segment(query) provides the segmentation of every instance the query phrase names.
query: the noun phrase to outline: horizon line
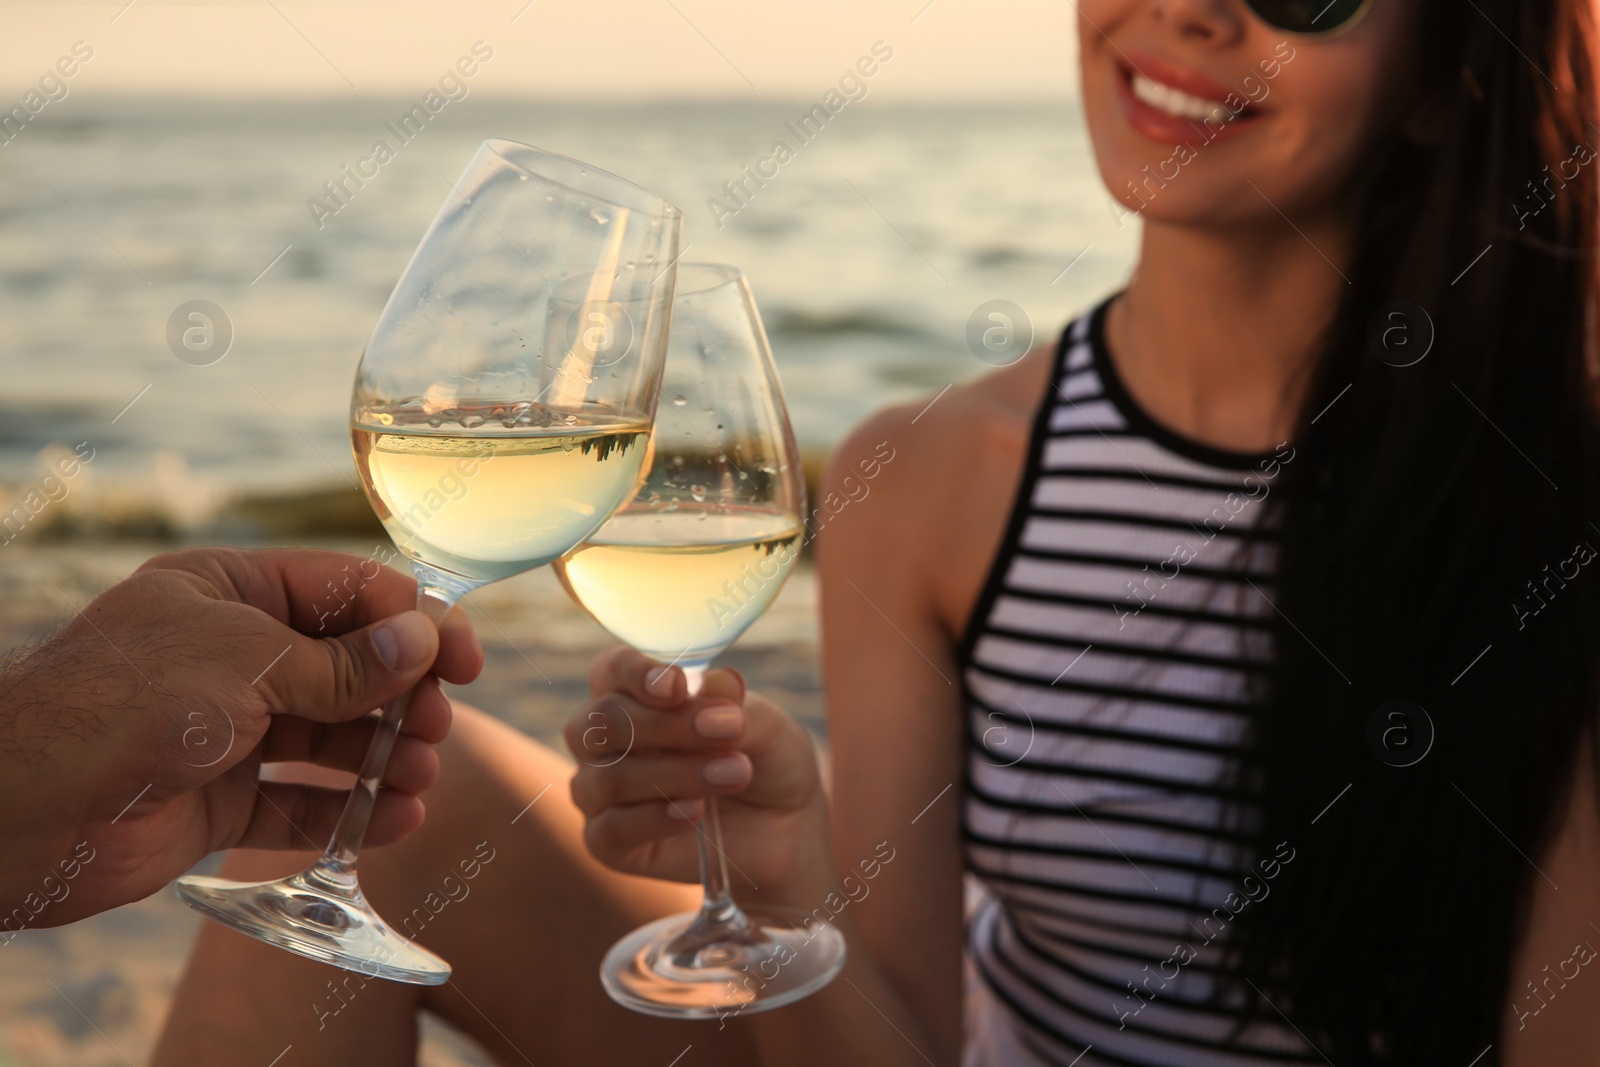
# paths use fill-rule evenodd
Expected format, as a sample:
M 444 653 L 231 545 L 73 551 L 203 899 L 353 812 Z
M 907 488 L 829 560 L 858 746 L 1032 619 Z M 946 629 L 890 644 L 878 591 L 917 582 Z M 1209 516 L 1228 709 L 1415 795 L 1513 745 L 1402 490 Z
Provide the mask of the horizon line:
M 258 102 L 394 102 L 408 100 L 422 94 L 400 90 L 382 91 L 279 92 L 268 90 L 208 90 L 204 95 L 176 87 L 98 88 L 75 91 L 71 96 L 96 102 L 134 100 L 170 103 L 177 101 L 210 105 L 243 101 Z M 799 93 L 727 94 L 683 92 L 608 94 L 566 94 L 555 92 L 484 93 L 474 92 L 454 102 L 474 99 L 495 104 L 613 105 L 630 104 L 732 105 L 766 106 L 784 104 L 816 104 L 816 99 Z M 931 105 L 940 107 L 1009 105 L 1014 106 L 1055 106 L 1080 103 L 1076 93 L 1044 93 L 975 95 L 971 93 L 931 94 L 895 98 L 879 105 L 888 108 Z

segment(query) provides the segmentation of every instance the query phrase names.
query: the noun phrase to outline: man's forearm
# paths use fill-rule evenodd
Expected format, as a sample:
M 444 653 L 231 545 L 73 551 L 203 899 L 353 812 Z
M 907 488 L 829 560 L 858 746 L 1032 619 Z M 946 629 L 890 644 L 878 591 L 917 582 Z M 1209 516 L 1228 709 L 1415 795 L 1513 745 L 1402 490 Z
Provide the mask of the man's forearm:
M 92 772 L 78 747 L 87 732 L 100 729 L 100 717 L 68 695 L 82 695 L 85 677 L 73 669 L 70 642 L 59 638 L 21 654 L 14 654 L 0 671 L 0 944 L 23 928 L 54 924 L 46 915 L 51 905 L 65 899 L 83 864 L 91 860 L 95 849 L 82 835 L 84 802 L 90 791 Z

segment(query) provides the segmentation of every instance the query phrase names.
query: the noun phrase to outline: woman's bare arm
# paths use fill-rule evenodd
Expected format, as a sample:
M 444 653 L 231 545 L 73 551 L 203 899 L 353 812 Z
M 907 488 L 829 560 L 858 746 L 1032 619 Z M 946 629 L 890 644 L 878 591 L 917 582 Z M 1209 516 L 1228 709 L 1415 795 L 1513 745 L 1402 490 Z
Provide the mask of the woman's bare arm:
M 842 978 L 809 1002 L 757 1026 L 765 1064 L 955 1064 L 962 1042 L 962 865 L 959 830 L 964 716 L 955 646 L 1005 520 L 1020 465 L 1026 412 L 996 406 L 993 380 L 950 392 L 932 408 L 910 407 L 885 411 L 861 427 L 836 452 L 812 517 L 818 532 L 822 633 L 833 774 L 831 830 L 839 894 L 849 900 L 838 920 L 850 939 L 852 958 Z M 1038 375 L 1026 367 L 1008 378 L 1028 395 Z
M 1581 748 L 1562 826 L 1550 847 L 1537 858 L 1538 868 L 1529 871 L 1531 896 L 1528 925 L 1512 958 L 1501 1043 L 1503 1067 L 1584 1067 L 1600 1062 L 1600 902 L 1600 800 L 1597 796 L 1592 742 Z

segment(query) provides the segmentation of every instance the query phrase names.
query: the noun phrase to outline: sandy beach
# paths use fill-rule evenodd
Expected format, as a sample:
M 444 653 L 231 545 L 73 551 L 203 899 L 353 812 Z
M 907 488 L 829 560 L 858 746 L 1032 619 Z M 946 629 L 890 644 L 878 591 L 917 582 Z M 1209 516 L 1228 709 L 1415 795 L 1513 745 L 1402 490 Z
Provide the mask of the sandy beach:
M 125 1067 L 143 1062 L 154 1044 L 199 919 L 168 890 L 145 900 L 67 927 L 25 932 L 0 950 L 0 1067 Z M 546 570 L 508 580 L 473 594 L 470 612 L 488 656 L 481 679 L 454 692 L 544 742 L 559 745 L 560 725 L 586 694 L 585 675 L 591 657 L 610 643 L 605 634 L 571 602 Z M 128 544 L 17 545 L 0 557 L 0 594 L 7 605 L 3 638 L 6 649 L 44 638 L 92 596 L 167 546 Z M 809 567 L 801 566 L 769 611 L 723 659 L 817 732 L 822 726 L 816 659 L 815 590 Z M 429 1019 L 419 1062 L 427 1067 L 462 1067 L 487 1063 L 469 1042 Z M 320 546 L 364 554 L 372 552 L 372 540 L 319 541 Z

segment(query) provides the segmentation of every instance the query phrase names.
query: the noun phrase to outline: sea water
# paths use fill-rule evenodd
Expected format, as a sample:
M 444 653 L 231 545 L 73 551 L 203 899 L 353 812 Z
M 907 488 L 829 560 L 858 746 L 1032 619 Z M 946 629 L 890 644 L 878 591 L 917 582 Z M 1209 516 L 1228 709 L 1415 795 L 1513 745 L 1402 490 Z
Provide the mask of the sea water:
M 347 432 L 349 384 L 364 341 L 411 252 L 479 142 L 490 135 L 520 140 L 595 163 L 659 192 L 683 208 L 685 257 L 735 262 L 746 269 L 769 331 L 802 447 L 825 450 L 875 407 L 937 392 L 991 368 L 969 348 L 969 323 L 980 304 L 1007 299 L 1023 310 L 1038 343 L 1048 343 L 1069 317 L 1126 280 L 1138 226 L 1100 187 L 1077 108 L 1069 103 L 963 106 L 851 106 L 803 141 L 793 132 L 807 102 L 586 104 L 470 99 L 451 106 L 402 142 L 393 124 L 409 102 L 374 98 L 330 101 L 71 99 L 43 114 L 0 152 L 0 376 L 0 484 L 22 486 L 38 475 L 42 449 L 89 445 L 98 484 L 181 485 L 209 497 L 354 484 Z M 222 309 L 228 348 L 174 356 L 168 328 L 178 308 L 199 299 Z M 780 169 L 751 176 L 782 139 L 792 152 Z M 379 140 L 393 153 L 382 166 L 367 162 Z

